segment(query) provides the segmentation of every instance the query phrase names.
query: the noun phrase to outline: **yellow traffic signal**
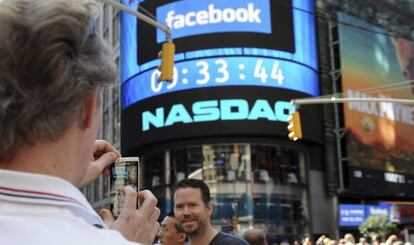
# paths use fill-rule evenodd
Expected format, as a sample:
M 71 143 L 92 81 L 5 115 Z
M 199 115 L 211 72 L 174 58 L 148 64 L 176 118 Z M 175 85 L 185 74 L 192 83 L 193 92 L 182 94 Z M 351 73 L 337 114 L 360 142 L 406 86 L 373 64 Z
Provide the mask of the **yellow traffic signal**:
M 158 82 L 165 81 L 172 82 L 173 78 L 174 61 L 175 47 L 174 42 L 170 41 L 168 42 L 163 43 L 162 48 L 162 49 L 159 54 L 159 58 L 161 59 L 161 63 L 159 67 L 158 68 L 161 73 L 158 79 Z
M 237 231 L 238 225 L 238 221 L 236 216 L 232 216 L 231 224 L 232 228 L 233 231 Z
M 289 132 L 288 136 L 290 140 L 296 141 L 297 140 L 302 138 L 302 130 L 300 118 L 300 115 L 298 111 L 297 111 L 293 113 L 288 117 L 288 124 L 287 128 Z

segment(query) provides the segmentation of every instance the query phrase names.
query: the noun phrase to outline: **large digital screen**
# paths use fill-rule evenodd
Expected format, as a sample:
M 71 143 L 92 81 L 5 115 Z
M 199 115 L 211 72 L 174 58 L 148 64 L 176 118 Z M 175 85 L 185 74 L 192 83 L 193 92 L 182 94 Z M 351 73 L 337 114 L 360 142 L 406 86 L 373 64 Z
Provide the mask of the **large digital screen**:
M 165 93 L 182 90 L 215 86 L 233 86 L 238 85 L 286 88 L 302 92 L 312 96 L 319 95 L 318 68 L 314 8 L 314 3 L 310 0 L 277 0 L 197 1 L 172 1 L 148 0 L 146 1 L 123 1 L 131 8 L 140 10 L 138 5 L 156 17 L 159 22 L 170 25 L 177 51 L 175 57 L 176 64 L 174 82 L 170 84 L 158 84 L 157 79 L 160 72 L 156 69 L 160 62 L 157 55 L 161 48 L 160 38 L 165 37 L 162 32 L 128 14 L 121 14 L 121 58 L 122 104 L 123 108 L 144 99 Z M 186 18 L 200 22 L 212 18 L 209 22 L 197 27 L 182 23 Z M 219 23 L 214 23 L 219 8 L 223 20 Z M 245 20 L 237 23 L 226 21 L 230 18 Z
M 129 7 L 152 16 L 159 22 L 171 28 L 173 40 L 176 46 L 174 77 L 171 83 L 158 83 L 159 72 L 157 67 L 160 63 L 158 55 L 166 34 L 124 12 L 121 16 L 121 32 L 122 132 L 121 147 L 135 150 L 154 143 L 184 138 L 233 136 L 248 137 L 258 136 L 265 137 L 278 135 L 286 137 L 286 125 L 287 115 L 296 109 L 288 102 L 293 98 L 315 96 L 319 95 L 319 89 L 314 0 L 184 0 L 180 1 L 162 0 L 130 1 L 124 0 L 123 3 Z M 304 137 L 310 140 L 321 141 L 321 124 L 309 123 L 310 134 Z
M 287 139 L 287 117 L 296 109 L 290 102 L 290 98 L 301 98 L 304 94 L 285 89 L 272 88 L 263 90 L 263 88 L 255 86 L 234 86 L 232 87 L 216 87 L 191 90 L 191 94 L 185 90 L 152 97 L 130 106 L 122 111 L 121 146 L 123 154 L 128 155 L 142 153 L 146 147 L 155 147 L 159 149 L 163 143 L 172 146 L 171 142 L 189 141 L 196 139 L 245 140 L 250 138 Z M 322 143 L 321 116 L 321 108 L 312 106 L 300 110 L 303 121 L 303 129 L 304 139 Z
M 414 121 L 413 106 L 388 102 L 348 102 L 344 107 L 349 175 L 350 188 L 364 192 L 370 192 L 374 195 L 414 196 Z M 347 97 L 360 98 L 381 98 L 414 99 L 414 92 L 408 80 L 413 79 L 414 69 L 414 43 L 404 39 L 387 34 L 386 30 L 372 25 L 365 21 L 339 12 L 338 17 L 340 22 L 353 24 L 351 25 L 340 25 L 339 31 L 342 83 L 343 91 Z M 354 28 L 358 25 L 362 28 Z

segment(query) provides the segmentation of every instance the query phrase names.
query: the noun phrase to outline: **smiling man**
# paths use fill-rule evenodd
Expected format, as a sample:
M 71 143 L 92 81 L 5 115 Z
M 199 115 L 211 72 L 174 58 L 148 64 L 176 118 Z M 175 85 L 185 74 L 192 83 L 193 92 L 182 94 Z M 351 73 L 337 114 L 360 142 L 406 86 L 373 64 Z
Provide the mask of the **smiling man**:
M 180 223 L 184 231 L 189 238 L 189 245 L 219 245 L 223 244 L 230 245 L 248 245 L 248 243 L 237 237 L 217 231 L 211 224 L 211 217 L 213 210 L 212 204 L 210 198 L 210 193 L 209 188 L 202 180 L 192 179 L 186 179 L 177 183 L 174 195 L 174 211 L 176 220 Z

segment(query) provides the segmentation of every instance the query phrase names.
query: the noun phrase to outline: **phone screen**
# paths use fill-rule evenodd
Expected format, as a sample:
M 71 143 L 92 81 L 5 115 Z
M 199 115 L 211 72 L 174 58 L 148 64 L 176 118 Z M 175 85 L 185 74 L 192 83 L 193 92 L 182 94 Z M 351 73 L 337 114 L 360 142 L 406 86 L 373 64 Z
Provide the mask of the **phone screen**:
M 121 190 L 122 190 L 124 186 L 129 186 L 138 192 L 139 190 L 139 157 L 123 157 L 117 159 L 111 167 L 110 186 L 110 209 L 114 216 L 118 217 L 122 209 L 124 202 L 124 194 Z M 138 201 L 137 206 L 138 208 Z

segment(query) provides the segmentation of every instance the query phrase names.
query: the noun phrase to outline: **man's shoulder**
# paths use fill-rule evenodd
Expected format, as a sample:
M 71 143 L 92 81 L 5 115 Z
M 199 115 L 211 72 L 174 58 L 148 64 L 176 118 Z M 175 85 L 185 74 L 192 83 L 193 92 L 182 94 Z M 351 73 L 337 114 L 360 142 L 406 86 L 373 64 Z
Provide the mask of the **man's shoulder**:
M 7 224 L 6 228 L 0 230 L 1 244 L 31 244 L 35 245 L 40 244 L 51 244 L 70 245 L 68 244 L 87 245 L 97 244 L 102 245 L 111 245 L 115 244 L 130 245 L 137 244 L 128 241 L 117 231 L 106 229 L 100 229 L 92 225 L 87 224 L 81 218 L 63 217 L 49 217 L 17 216 L 5 215 L 0 213 L 0 220 L 4 220 Z M 22 237 L 21 233 L 22 227 L 30 227 Z
M 210 245 L 248 245 L 248 243 L 244 240 L 243 239 L 226 233 L 220 232 L 218 232 L 216 236 L 214 238 L 210 243 Z

